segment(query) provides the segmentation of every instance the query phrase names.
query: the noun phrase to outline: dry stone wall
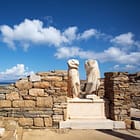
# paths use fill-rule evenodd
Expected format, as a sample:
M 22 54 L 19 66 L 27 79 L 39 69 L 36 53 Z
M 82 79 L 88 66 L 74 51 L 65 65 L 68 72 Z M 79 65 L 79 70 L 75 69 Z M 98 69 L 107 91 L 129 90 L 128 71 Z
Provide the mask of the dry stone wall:
M 11 117 L 17 120 L 18 120 L 19 124 L 24 127 L 58 127 L 58 122 L 66 119 L 67 99 L 67 71 L 53 71 L 49 72 L 43 72 L 35 74 L 23 79 L 18 80 L 16 83 L 9 86 L 3 87 L 5 88 L 0 88 L 0 116 L 3 117 Z
M 67 71 L 53 71 L 49 72 L 41 72 L 27 77 L 19 80 L 13 84 L 4 87 L 0 87 L 0 117 L 5 118 L 11 118 L 19 122 L 20 126 L 30 128 L 39 127 L 43 128 L 44 127 L 50 127 L 48 128 L 57 127 L 58 129 L 59 122 L 66 120 L 67 116 L 67 97 L 68 85 L 67 87 L 68 80 Z M 140 109 L 140 73 L 132 74 L 121 72 L 109 72 L 105 74 L 105 79 L 100 79 L 101 83 L 100 87 L 96 93 L 99 97 L 106 98 L 109 102 L 109 118 L 116 121 L 124 120 L 130 118 L 130 108 L 132 107 Z M 84 91 L 86 82 L 85 80 L 81 80 L 81 91 Z
M 129 86 L 131 101 L 131 107 L 135 108 L 140 109 L 140 72 L 133 74 L 129 74 Z
M 130 118 L 130 113 L 131 103 L 129 87 L 129 82 L 128 73 L 118 72 L 108 72 L 110 73 L 105 73 L 105 96 L 109 101 L 109 117 L 113 120 L 118 121 L 122 121 Z

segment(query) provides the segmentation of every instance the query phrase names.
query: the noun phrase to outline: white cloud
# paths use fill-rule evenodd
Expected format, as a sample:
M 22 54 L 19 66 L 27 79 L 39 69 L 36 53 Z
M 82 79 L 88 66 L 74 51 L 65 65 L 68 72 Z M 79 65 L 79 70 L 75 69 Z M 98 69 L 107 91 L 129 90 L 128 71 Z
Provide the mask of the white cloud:
M 102 52 L 87 51 L 84 50 L 77 47 L 60 47 L 62 48 L 58 48 L 56 53 L 55 56 L 60 59 L 63 58 L 79 57 L 83 59 L 90 59 L 88 58 L 97 59 L 101 61 L 99 62 L 119 62 L 121 64 L 128 64 L 129 61 L 129 64 L 139 64 L 140 58 L 140 52 L 131 52 L 127 53 L 118 48 L 114 47 L 111 47 L 106 50 L 105 50 Z
M 63 33 L 63 34 L 69 41 L 70 42 L 76 39 L 77 37 L 76 33 L 78 29 L 76 26 L 72 26 L 74 27 L 70 27 L 66 29 Z
M 93 58 L 94 54 L 93 52 L 89 51 L 84 51 L 81 49 L 77 47 L 60 47 L 62 48 L 58 48 L 56 54 L 55 52 L 55 56 L 59 59 L 66 58 L 79 57 L 83 59 L 92 58 Z
M 97 37 L 97 35 L 98 37 L 100 33 L 95 29 L 90 29 L 85 31 L 81 34 L 79 34 L 78 38 L 81 39 L 88 39 L 92 37 L 93 36 Z
M 18 79 L 22 77 L 24 77 L 33 73 L 35 72 L 31 71 L 28 71 L 28 67 L 25 67 L 24 64 L 17 64 L 17 65 L 12 67 L 12 68 L 7 69 L 3 72 L 0 72 L 0 79 L 1 81 L 12 80 Z
M 17 43 L 21 45 L 25 51 L 26 51 L 31 44 L 31 43 L 36 44 L 46 44 L 47 46 L 50 45 L 57 47 L 70 44 L 74 41 L 78 41 L 80 39 L 86 39 L 86 40 L 92 37 L 93 36 L 98 36 L 96 35 L 100 33 L 97 30 L 93 29 L 86 30 L 82 33 L 77 33 L 78 29 L 79 28 L 75 26 L 66 28 L 64 31 L 62 31 L 52 26 L 46 27 L 43 26 L 43 22 L 39 20 L 35 19 L 34 20 L 26 19 L 24 21 L 17 25 L 15 25 L 12 27 L 5 25 L 0 26 L 0 29 L 2 37 L 3 42 L 7 43 L 9 47 L 13 48 L 11 49 L 16 49 Z
M 118 64 L 114 66 L 113 69 L 113 70 L 120 71 L 130 71 L 128 72 L 132 71 L 136 71 L 137 70 L 137 66 L 135 65 L 125 64 L 127 65 L 118 65 Z
M 8 44 L 11 48 L 15 48 L 15 41 L 17 41 L 22 42 L 26 44 L 31 42 L 32 43 L 38 44 L 41 43 L 46 43 L 50 45 L 58 46 L 62 43 L 67 42 L 67 41 L 66 37 L 61 34 L 61 31 L 51 26 L 47 28 L 44 28 L 43 26 L 43 22 L 39 20 L 33 20 L 25 19 L 23 22 L 18 25 L 14 25 L 14 27 L 12 28 L 6 25 L 4 25 L 0 26 L 0 30 L 2 34 L 3 38 L 3 41 Z M 23 47 L 24 49 L 24 46 Z
M 127 46 L 128 45 L 129 46 L 134 45 L 133 35 L 134 36 L 131 32 L 127 32 L 129 33 L 121 34 L 120 35 L 115 37 L 116 38 L 111 39 L 111 43 L 112 42 L 119 45 Z

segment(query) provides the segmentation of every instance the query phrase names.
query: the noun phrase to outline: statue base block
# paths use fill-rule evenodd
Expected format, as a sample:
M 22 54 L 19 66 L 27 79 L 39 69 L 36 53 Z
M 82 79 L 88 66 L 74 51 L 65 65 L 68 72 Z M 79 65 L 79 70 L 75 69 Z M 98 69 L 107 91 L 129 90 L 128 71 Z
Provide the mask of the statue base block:
M 106 119 L 105 108 L 106 105 L 104 104 L 106 103 L 105 100 L 101 99 L 92 100 L 90 99 L 83 99 L 76 98 L 68 100 L 67 113 L 67 119 Z

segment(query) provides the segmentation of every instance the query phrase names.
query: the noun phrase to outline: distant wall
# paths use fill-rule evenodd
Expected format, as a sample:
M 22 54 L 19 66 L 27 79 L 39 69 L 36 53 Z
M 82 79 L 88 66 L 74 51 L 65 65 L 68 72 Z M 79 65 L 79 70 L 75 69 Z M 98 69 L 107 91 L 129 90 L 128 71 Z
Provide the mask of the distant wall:
M 0 116 L 5 117 L 13 117 L 13 118 L 18 120 L 20 126 L 27 127 L 58 127 L 58 122 L 62 120 L 65 120 L 66 116 L 66 112 L 67 106 L 66 108 L 67 96 L 67 71 L 53 71 L 51 72 L 44 72 L 38 73 L 35 75 L 33 75 L 24 79 L 19 80 L 14 84 L 5 87 L 0 89 Z

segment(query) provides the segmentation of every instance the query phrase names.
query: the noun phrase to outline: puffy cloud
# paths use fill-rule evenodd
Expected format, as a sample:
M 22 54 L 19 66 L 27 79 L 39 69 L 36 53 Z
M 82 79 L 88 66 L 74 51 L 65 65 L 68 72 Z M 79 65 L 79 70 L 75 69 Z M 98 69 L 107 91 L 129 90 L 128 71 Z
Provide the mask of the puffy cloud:
M 134 45 L 133 35 L 134 36 L 131 32 L 127 32 L 129 33 L 121 34 L 120 35 L 115 37 L 116 38 L 111 39 L 111 43 L 112 42 L 119 45 L 128 46 Z
M 62 48 L 58 48 L 56 53 L 55 56 L 60 59 L 63 58 L 79 57 L 83 59 L 87 59 L 91 58 L 93 59 L 97 59 L 101 62 L 119 62 L 121 64 L 128 64 L 128 60 L 129 60 L 129 64 L 138 64 L 140 59 L 140 52 L 131 52 L 127 53 L 122 50 L 119 48 L 115 47 L 111 47 L 106 50 L 105 50 L 102 52 L 87 51 L 84 50 L 78 47 L 60 47 Z
M 43 22 L 39 20 L 35 19 L 34 20 L 26 19 L 24 21 L 17 25 L 14 25 L 13 28 L 7 25 L 4 25 L 0 26 L 1 35 L 2 35 L 3 42 L 7 43 L 9 47 L 13 48 L 11 49 L 16 49 L 17 44 L 14 43 L 19 43 L 24 50 L 27 50 L 31 43 L 38 44 L 42 44 L 51 45 L 57 47 L 58 47 L 72 43 L 72 41 L 76 41 L 80 39 L 88 39 L 93 36 L 96 36 L 97 32 L 98 34 L 97 30 L 93 29 L 91 29 L 87 30 L 82 33 L 77 33 L 78 28 L 76 26 L 70 27 L 69 27 L 63 31 L 60 30 L 52 26 L 46 27 L 43 26 Z
M 77 47 L 60 47 L 62 48 L 58 48 L 56 54 L 55 52 L 55 56 L 59 59 L 66 58 L 79 57 L 83 59 L 92 58 L 93 58 L 94 54 L 93 52 L 89 51 L 83 51 L 81 48 Z
M 41 43 L 46 43 L 50 45 L 58 46 L 62 43 L 67 42 L 67 41 L 66 37 L 61 34 L 61 31 L 55 28 L 50 26 L 51 27 L 45 28 L 43 26 L 43 22 L 39 20 L 33 20 L 25 19 L 24 22 L 23 22 L 18 25 L 14 25 L 14 27 L 12 28 L 6 25 L 1 26 L 0 29 L 2 33 L 3 39 L 3 41 L 9 45 L 10 47 L 15 48 L 15 46 L 14 41 L 18 41 L 21 42 L 26 43 L 26 44 L 31 42 L 32 43 L 38 44 Z M 23 46 L 24 48 L 24 45 Z
M 17 64 L 18 65 L 11 67 L 13 68 L 6 69 L 4 72 L 0 72 L 0 80 L 2 81 L 11 80 L 15 80 L 20 78 L 34 73 L 33 71 L 28 71 L 28 67 L 25 67 L 24 64 Z
M 101 34 L 95 29 L 90 29 L 85 31 L 81 34 L 79 34 L 78 38 L 81 39 L 88 39 L 92 37 L 93 36 L 97 37 L 98 36 Z
M 70 27 L 63 32 L 63 34 L 69 41 L 70 42 L 76 39 L 77 37 L 76 33 L 78 29 L 75 25 L 74 27 Z

